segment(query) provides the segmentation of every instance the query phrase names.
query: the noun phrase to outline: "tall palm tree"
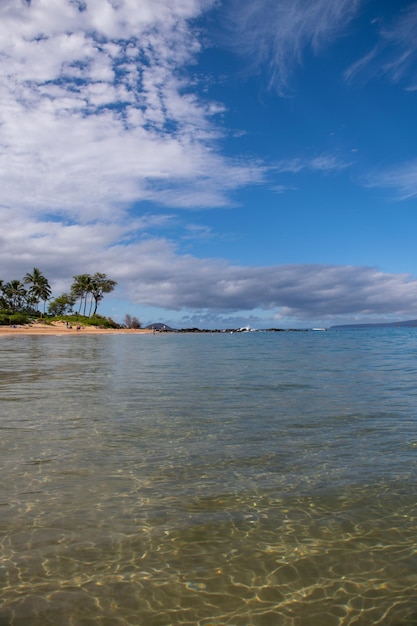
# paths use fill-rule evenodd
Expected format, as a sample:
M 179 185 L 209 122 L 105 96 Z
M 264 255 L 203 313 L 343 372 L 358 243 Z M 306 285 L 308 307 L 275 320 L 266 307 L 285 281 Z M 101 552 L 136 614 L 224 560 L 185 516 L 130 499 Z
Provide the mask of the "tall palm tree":
M 71 287 L 71 293 L 75 298 L 80 300 L 79 313 L 81 313 L 81 309 L 84 303 L 83 315 L 86 315 L 87 294 L 90 293 L 90 288 L 92 277 L 88 274 L 82 274 L 73 276 L 74 281 Z
M 5 285 L 3 280 L 0 279 L 0 308 L 7 308 L 7 300 L 6 295 L 4 289 Z
M 39 302 L 42 300 L 44 303 L 44 311 L 45 313 L 46 301 L 51 297 L 51 289 L 48 281 L 39 269 L 35 267 L 31 273 L 27 273 L 24 277 L 23 282 L 30 285 L 28 292 L 29 295 L 36 306 L 36 310 L 38 310 Z
M 7 303 L 14 312 L 18 311 L 18 310 L 23 308 L 26 298 L 27 292 L 23 284 L 17 278 L 5 284 L 3 288 L 3 292 L 7 299 Z
M 46 278 L 42 281 L 41 281 L 38 287 L 37 292 L 38 295 L 43 302 L 44 304 L 44 308 L 43 313 L 45 313 L 46 309 L 46 302 L 50 299 L 51 295 L 51 289 L 49 284 Z

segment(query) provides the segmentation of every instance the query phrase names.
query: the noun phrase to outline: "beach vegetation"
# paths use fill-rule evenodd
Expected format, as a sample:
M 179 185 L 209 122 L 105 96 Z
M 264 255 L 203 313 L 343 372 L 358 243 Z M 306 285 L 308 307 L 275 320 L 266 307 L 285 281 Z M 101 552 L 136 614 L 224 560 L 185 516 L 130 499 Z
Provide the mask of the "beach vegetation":
M 89 304 L 89 311 L 88 316 L 95 315 L 99 304 L 103 298 L 105 293 L 109 293 L 114 290 L 117 282 L 108 278 L 106 274 L 98 272 L 93 275 L 87 274 L 77 275 L 73 276 L 73 283 L 71 287 L 71 294 L 75 299 L 75 303 L 79 301 L 78 313 L 86 316 L 87 305 Z
M 48 306 L 48 313 L 53 316 L 69 315 L 73 313 L 73 309 L 76 302 L 76 299 L 74 295 L 70 293 L 64 293 L 52 300 Z
M 91 277 L 89 274 L 82 274 L 73 276 L 73 283 L 71 287 L 71 296 L 75 299 L 75 303 L 78 302 L 78 313 L 81 314 L 86 315 L 87 297 L 89 292 Z
M 129 329 L 140 329 L 141 327 L 141 323 L 138 318 L 129 314 L 126 314 L 124 320 L 124 326 Z
M 31 303 L 28 297 L 28 293 L 21 281 L 17 279 L 14 279 L 9 282 L 3 285 L 2 289 L 5 302 L 6 308 L 14 312 L 30 307 Z
M 96 315 L 97 309 L 100 302 L 103 298 L 105 293 L 109 293 L 114 290 L 114 289 L 117 284 L 117 282 L 108 278 L 106 274 L 97 272 L 92 277 L 90 285 L 90 291 L 94 305 L 94 309 L 92 315 Z
M 121 326 L 112 319 L 113 318 L 102 316 L 98 314 L 90 316 L 84 316 L 76 313 L 71 315 L 62 315 L 52 316 L 47 319 L 51 322 L 58 321 L 68 322 L 71 325 L 79 325 L 83 327 L 93 326 L 104 329 L 116 329 Z
M 52 291 L 48 280 L 39 268 L 34 267 L 32 271 L 26 273 L 22 280 L 14 279 L 7 282 L 0 279 L 0 325 L 17 325 L 29 323 L 35 319 L 41 318 L 46 322 L 60 319 L 66 321 L 76 319 L 76 324 L 93 325 L 105 328 L 117 328 L 118 324 L 111 319 L 97 314 L 97 309 L 105 294 L 114 290 L 117 282 L 109 278 L 106 274 L 98 272 L 92 275 L 88 274 L 82 274 L 74 276 L 70 291 L 51 299 Z M 131 327 L 141 328 L 137 318 L 133 318 L 136 325 Z M 43 302 L 43 311 L 39 311 L 39 305 Z
M 10 313 L 0 312 L 0 326 L 7 326 L 5 325 L 16 326 L 25 325 L 31 322 L 31 315 L 24 313 Z

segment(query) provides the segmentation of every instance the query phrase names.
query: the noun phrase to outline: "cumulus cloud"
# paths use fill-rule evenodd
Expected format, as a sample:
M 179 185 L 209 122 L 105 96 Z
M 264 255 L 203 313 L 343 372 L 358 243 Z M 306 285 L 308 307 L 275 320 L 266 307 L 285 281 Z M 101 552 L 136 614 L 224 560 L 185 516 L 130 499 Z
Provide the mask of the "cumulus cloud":
M 228 194 L 243 184 L 262 181 L 265 172 L 259 165 L 225 159 L 215 149 L 219 133 L 212 120 L 223 107 L 198 98 L 184 79 L 184 69 L 194 62 L 201 46 L 188 22 L 212 6 L 213 0 L 142 0 L 121 0 L 116 3 L 109 0 L 63 0 L 57 3 L 46 0 L 33 0 L 29 3 L 3 0 L 0 10 L 0 82 L 2 97 L 0 112 L 0 205 L 32 208 L 37 213 L 55 211 L 81 220 L 105 219 L 134 202 L 144 200 L 183 207 L 228 205 Z
M 72 275 L 87 272 L 93 273 L 99 269 L 118 281 L 117 297 L 127 299 L 141 307 L 151 307 L 182 313 L 185 326 L 200 324 L 206 327 L 245 325 L 243 321 L 257 325 L 257 312 L 265 311 L 270 319 L 331 320 L 348 317 L 387 316 L 393 315 L 414 317 L 417 309 L 417 279 L 405 274 L 390 274 L 371 267 L 360 267 L 317 264 L 299 264 L 268 266 L 248 266 L 231 264 L 228 260 L 212 258 L 204 259 L 181 253 L 172 241 L 150 235 L 152 227 L 171 220 L 174 216 L 145 216 L 128 224 L 122 221 L 88 224 L 66 223 L 58 220 L 32 221 L 21 212 L 6 216 L 8 208 L 0 210 L 0 220 L 9 222 L 8 231 L 0 233 L 0 276 L 8 280 L 21 277 L 34 266 L 38 266 L 51 280 L 53 290 L 56 295 L 69 288 Z M 10 260 L 13 256 L 13 269 L 10 275 Z M 245 311 L 245 316 L 240 318 L 235 314 Z
M 297 264 L 262 267 L 258 266 L 239 266 L 222 259 L 198 259 L 191 255 L 179 254 L 171 242 L 161 239 L 152 239 L 137 244 L 129 249 L 121 247 L 113 248 L 109 252 L 114 258 L 113 272 L 126 284 L 132 300 L 147 306 L 159 307 L 169 310 L 203 310 L 215 312 L 251 311 L 257 309 L 277 311 L 286 316 L 302 319 L 314 319 L 353 314 L 413 314 L 417 307 L 417 280 L 408 275 L 384 273 L 374 268 L 366 267 Z M 134 255 L 139 263 L 133 264 L 129 261 Z
M 208 309 L 212 311 L 250 311 L 256 309 L 274 310 L 279 309 L 282 314 L 302 319 L 355 314 L 367 315 L 371 314 L 414 313 L 417 306 L 417 280 L 407 275 L 396 275 L 381 272 L 374 268 L 319 265 L 284 265 L 264 267 L 248 267 L 231 265 L 225 261 L 215 259 L 202 261 L 189 256 L 176 255 L 170 245 L 165 242 L 150 242 L 141 246 L 141 265 L 135 272 L 130 288 L 141 303 L 173 310 L 188 309 Z M 155 254 L 155 244 L 160 251 Z
M 267 68 L 269 86 L 282 95 L 287 94 L 290 90 L 294 69 L 301 64 L 307 49 L 317 53 L 335 41 L 336 38 L 345 33 L 348 25 L 363 4 L 363 0 L 256 0 L 234 0 L 228 15 L 228 25 L 233 34 L 233 45 L 238 52 L 246 56 L 251 70 L 257 72 Z

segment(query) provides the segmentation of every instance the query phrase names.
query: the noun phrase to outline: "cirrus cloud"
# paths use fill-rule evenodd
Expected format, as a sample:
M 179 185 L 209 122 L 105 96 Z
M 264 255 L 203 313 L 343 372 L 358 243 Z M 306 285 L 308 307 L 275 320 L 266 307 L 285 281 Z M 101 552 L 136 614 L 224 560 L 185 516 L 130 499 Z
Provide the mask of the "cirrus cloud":
M 294 69 L 302 64 L 303 58 L 307 51 L 312 49 L 315 54 L 328 46 L 344 33 L 351 20 L 356 17 L 360 8 L 363 4 L 363 0 L 308 0 L 258 0 L 254 2 L 250 0 L 239 0 L 231 3 L 227 21 L 229 29 L 233 34 L 232 44 L 237 51 L 248 59 L 249 69 L 254 72 L 267 71 L 269 87 L 275 89 L 281 96 L 290 93 Z
M 417 4 L 413 3 L 401 11 L 392 23 L 385 25 L 378 20 L 374 21 L 379 27 L 378 42 L 368 53 L 351 65 L 345 72 L 345 77 L 348 82 L 361 81 L 384 77 L 395 83 L 407 82 L 407 89 L 413 90 L 417 89 L 417 74 L 416 70 L 417 60 Z
M 367 183 L 369 187 L 383 188 L 392 189 L 394 197 L 399 200 L 407 200 L 417 197 L 417 160 L 403 163 L 389 168 L 381 169 L 375 172 L 367 177 Z

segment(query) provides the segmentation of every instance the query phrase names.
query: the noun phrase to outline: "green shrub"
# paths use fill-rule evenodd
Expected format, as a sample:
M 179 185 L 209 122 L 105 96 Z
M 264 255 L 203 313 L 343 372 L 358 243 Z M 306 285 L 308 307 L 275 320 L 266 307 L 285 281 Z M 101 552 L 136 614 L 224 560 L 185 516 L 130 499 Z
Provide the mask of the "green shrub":
M 76 314 L 71 315 L 64 315 L 51 317 L 47 317 L 49 321 L 60 321 L 69 322 L 73 326 L 79 324 L 84 327 L 89 326 L 94 326 L 105 329 L 114 329 L 119 328 L 119 325 L 110 318 L 105 317 L 97 314 L 95 316 L 89 317 Z
M 0 325 L 21 325 L 28 324 L 31 320 L 31 316 L 23 313 L 10 313 L 0 312 Z

